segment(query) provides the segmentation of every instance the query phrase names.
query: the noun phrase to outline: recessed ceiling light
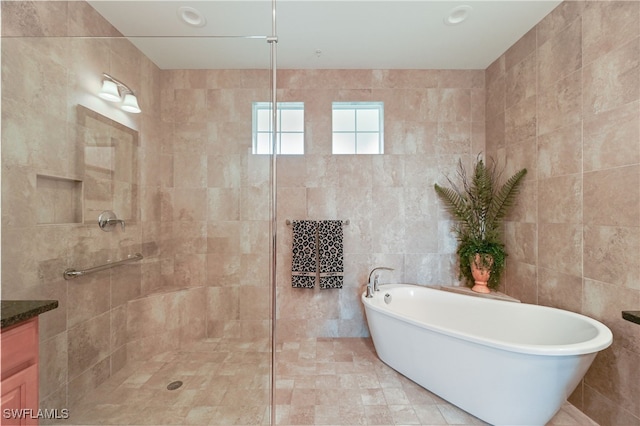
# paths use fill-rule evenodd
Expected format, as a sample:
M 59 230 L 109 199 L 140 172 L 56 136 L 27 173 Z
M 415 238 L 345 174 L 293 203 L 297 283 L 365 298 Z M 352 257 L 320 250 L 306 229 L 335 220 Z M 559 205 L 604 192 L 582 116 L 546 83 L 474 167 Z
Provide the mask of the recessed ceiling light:
M 194 27 L 203 27 L 206 23 L 206 19 L 202 13 L 196 9 L 191 7 L 183 6 L 178 9 L 178 15 L 181 20 L 187 24 Z
M 468 5 L 462 5 L 456 7 L 452 9 L 449 13 L 444 19 L 444 23 L 447 25 L 456 25 L 460 24 L 465 21 L 468 17 L 472 9 L 472 7 Z

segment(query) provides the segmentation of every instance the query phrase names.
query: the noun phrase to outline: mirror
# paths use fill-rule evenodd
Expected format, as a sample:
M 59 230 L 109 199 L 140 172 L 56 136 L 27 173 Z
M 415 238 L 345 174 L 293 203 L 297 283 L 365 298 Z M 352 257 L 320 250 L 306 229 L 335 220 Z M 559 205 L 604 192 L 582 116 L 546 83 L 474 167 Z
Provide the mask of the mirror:
M 119 218 L 129 222 L 136 222 L 138 218 L 138 194 L 139 190 L 138 175 L 138 132 L 108 118 L 81 105 L 77 105 L 78 120 L 77 133 L 80 162 L 78 170 L 84 171 L 84 223 L 94 223 L 101 211 L 110 210 L 115 212 Z

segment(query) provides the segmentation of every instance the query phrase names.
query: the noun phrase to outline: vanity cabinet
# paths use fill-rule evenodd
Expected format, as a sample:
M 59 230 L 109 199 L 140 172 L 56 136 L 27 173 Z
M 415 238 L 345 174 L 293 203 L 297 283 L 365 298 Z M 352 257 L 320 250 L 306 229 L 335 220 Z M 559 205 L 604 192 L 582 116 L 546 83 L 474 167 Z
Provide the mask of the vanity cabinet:
M 1 386 L 2 425 L 37 425 L 38 403 L 38 318 L 34 317 L 18 324 L 2 329 L 1 336 Z
M 0 305 L 0 403 L 1 407 L 0 416 L 0 425 L 37 425 L 40 414 L 38 407 L 38 361 L 39 345 L 38 327 L 39 315 L 57 308 L 58 300 L 1 300 Z

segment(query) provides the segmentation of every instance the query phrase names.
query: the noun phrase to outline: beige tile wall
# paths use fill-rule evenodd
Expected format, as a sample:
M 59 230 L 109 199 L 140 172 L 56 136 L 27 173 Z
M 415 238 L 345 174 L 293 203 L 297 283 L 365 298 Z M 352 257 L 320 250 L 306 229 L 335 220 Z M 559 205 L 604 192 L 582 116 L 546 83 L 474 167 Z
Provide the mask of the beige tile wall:
M 278 70 L 279 101 L 301 101 L 305 103 L 305 156 L 281 156 L 278 160 L 278 247 L 278 318 L 277 329 L 278 337 L 287 340 L 299 337 L 367 336 L 368 332 L 360 298 L 370 270 L 377 266 L 393 267 L 395 271 L 381 274 L 381 282 L 408 282 L 422 284 L 456 284 L 455 259 L 455 241 L 450 232 L 451 224 L 439 207 L 432 184 L 445 181 L 445 175 L 454 174 L 458 157 L 469 163 L 484 146 L 484 72 L 479 70 L 462 71 L 438 70 Z M 345 288 L 338 290 L 296 289 L 291 287 L 291 249 L 292 229 L 284 223 L 288 219 L 339 219 L 351 221 L 344 228 Z M 385 120 L 384 155 L 331 155 L 331 105 L 332 101 L 383 101 Z
M 171 221 L 173 232 L 174 272 L 170 280 L 178 287 L 203 287 L 206 310 L 206 332 L 208 336 L 250 339 L 270 337 L 270 294 L 269 290 L 270 260 L 269 217 L 270 157 L 251 155 L 251 127 L 252 101 L 269 101 L 269 70 L 164 70 L 161 79 L 162 119 L 171 129 L 174 139 L 165 138 L 159 155 L 172 158 L 173 185 L 161 187 L 161 196 L 173 209 L 161 222 Z
M 588 2 L 568 1 L 563 3 L 499 58 L 486 70 L 487 90 L 487 151 L 505 161 L 509 170 L 525 167 L 529 169 L 520 204 L 507 226 L 507 244 L 510 254 L 504 286 L 505 292 L 527 302 L 559 307 L 586 314 L 607 324 L 615 334 L 612 347 L 599 354 L 583 382 L 571 397 L 571 402 L 602 425 L 640 425 L 640 326 L 621 319 L 621 311 L 640 308 L 640 268 L 635 258 L 640 242 L 640 2 Z
M 279 101 L 301 101 L 305 103 L 305 156 L 279 156 L 277 182 L 278 338 L 343 336 L 350 337 L 369 335 L 359 299 L 370 268 L 381 265 L 395 267 L 394 273 L 383 277 L 383 281 L 405 281 L 426 284 L 456 283 L 454 243 L 448 218 L 440 211 L 431 185 L 454 171 L 459 157 L 468 162 L 484 147 L 484 71 L 290 70 L 278 70 Z M 235 70 L 181 70 L 162 72 L 162 119 L 174 126 L 175 142 L 162 145 L 162 154 L 173 155 L 173 187 L 162 188 L 162 197 L 172 200 L 172 225 L 181 227 L 175 238 L 176 268 L 181 254 L 185 254 L 184 272 L 172 280 L 187 286 L 207 283 L 207 334 L 212 337 L 263 337 L 269 333 L 270 301 L 268 290 L 269 252 L 269 157 L 251 155 L 251 102 L 269 100 L 267 71 Z M 285 224 L 287 219 L 349 219 L 345 232 L 345 287 L 338 291 L 291 289 L 291 228 Z M 331 101 L 385 101 L 385 155 L 337 156 L 331 154 Z

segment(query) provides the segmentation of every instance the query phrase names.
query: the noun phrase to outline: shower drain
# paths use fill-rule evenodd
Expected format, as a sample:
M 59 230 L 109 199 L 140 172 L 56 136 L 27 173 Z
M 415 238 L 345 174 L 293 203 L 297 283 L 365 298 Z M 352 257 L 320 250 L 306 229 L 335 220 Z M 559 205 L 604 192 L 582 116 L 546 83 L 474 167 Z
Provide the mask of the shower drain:
M 167 385 L 167 389 L 170 390 L 175 390 L 179 388 L 183 385 L 183 382 L 181 381 L 173 381 Z

